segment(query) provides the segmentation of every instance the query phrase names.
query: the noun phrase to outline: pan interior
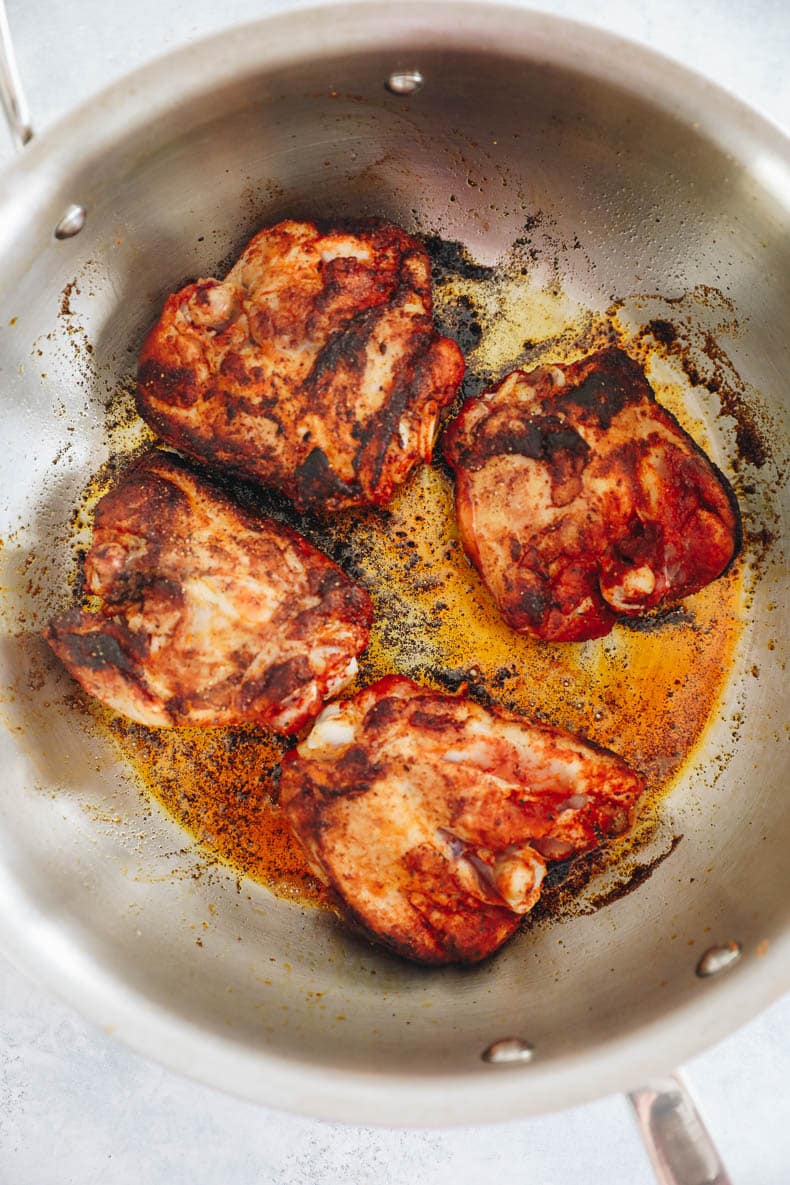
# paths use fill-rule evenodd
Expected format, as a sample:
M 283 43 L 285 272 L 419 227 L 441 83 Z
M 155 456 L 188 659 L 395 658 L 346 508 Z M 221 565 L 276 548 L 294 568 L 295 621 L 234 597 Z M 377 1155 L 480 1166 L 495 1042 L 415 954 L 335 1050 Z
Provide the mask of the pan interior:
M 694 977 L 696 960 L 711 943 L 738 940 L 745 952 L 734 978 L 770 956 L 786 921 L 788 816 L 784 806 L 780 457 L 789 358 L 781 333 L 790 303 L 787 216 L 755 166 L 673 111 L 562 52 L 531 56 L 485 41 L 475 51 L 402 32 L 387 49 L 315 56 L 209 88 L 191 104 L 175 102 L 156 120 L 61 177 L 31 220 L 35 258 L 7 251 L 0 323 L 3 335 L 2 566 L 2 749 L 5 786 L 0 807 L 0 885 L 16 954 L 77 1000 L 84 989 L 95 1016 L 146 1048 L 144 1032 L 126 1021 L 137 1006 L 245 1055 L 369 1075 L 476 1076 L 480 1089 L 460 1117 L 494 1117 L 481 1101 L 493 1074 L 479 1056 L 492 1040 L 515 1033 L 539 1050 L 509 1108 L 513 1114 L 574 1098 L 552 1075 L 693 1008 L 697 1019 L 685 1045 L 650 1037 L 617 1073 L 636 1079 L 744 1019 L 780 986 L 731 1009 L 729 1020 L 704 1019 L 721 986 Z M 140 341 L 166 294 L 194 276 L 218 274 L 256 228 L 287 216 L 331 220 L 370 215 L 389 218 L 412 230 L 459 241 L 480 265 L 494 265 L 523 240 L 534 298 L 525 304 L 524 355 L 500 351 L 501 372 L 531 355 L 536 340 L 560 352 L 574 349 L 558 326 L 583 310 L 601 323 L 617 321 L 631 342 L 651 319 L 679 329 L 679 345 L 662 356 L 718 464 L 734 481 L 746 516 L 744 594 L 733 605 L 740 633 L 715 718 L 661 809 L 655 852 L 674 851 L 642 886 L 606 908 L 536 925 L 479 969 L 426 971 L 372 949 L 343 930 L 330 915 L 281 898 L 208 858 L 145 793 L 37 637 L 42 624 L 71 594 L 73 515 L 88 482 L 120 444 L 131 450 L 145 439 L 125 397 Z M 279 1101 L 273 1075 L 222 1071 L 197 1059 L 194 1072 L 257 1098 Z M 62 245 L 50 236 L 59 206 L 77 198 L 90 210 L 83 234 Z M 383 86 L 393 69 L 414 57 L 426 82 L 413 96 L 394 96 Z M 342 1104 L 287 1096 L 280 1101 L 340 1115 Z M 575 1088 L 575 1097 L 626 1083 L 603 1077 Z M 420 1118 L 406 1106 L 381 1118 Z M 374 1119 L 374 1103 L 354 1113 Z

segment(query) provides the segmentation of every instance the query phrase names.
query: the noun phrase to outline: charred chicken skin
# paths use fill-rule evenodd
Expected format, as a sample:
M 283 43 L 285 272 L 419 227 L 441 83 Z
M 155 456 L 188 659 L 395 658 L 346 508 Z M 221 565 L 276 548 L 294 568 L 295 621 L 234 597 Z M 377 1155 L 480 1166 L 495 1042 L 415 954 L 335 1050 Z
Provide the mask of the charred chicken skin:
M 163 313 L 143 344 L 139 362 L 137 399 L 140 414 L 163 439 L 193 457 L 285 491 L 300 510 L 386 503 L 418 462 L 431 458 L 440 410 L 452 400 L 463 377 L 464 359 L 456 342 L 439 336 L 433 325 L 430 265 L 424 246 L 392 224 L 374 224 L 352 233 L 334 229 L 322 234 L 312 223 L 286 221 L 256 234 L 224 281 L 203 278 L 167 298 Z
M 644 783 L 621 759 L 572 735 L 466 699 L 430 691 L 404 677 L 390 676 L 324 711 L 305 740 L 283 758 L 279 800 L 317 875 L 335 890 L 352 920 L 377 940 L 407 958 L 429 964 L 474 963 L 491 954 L 512 935 L 539 897 L 547 863 L 585 852 L 628 830 Z
M 725 479 L 668 411 L 658 404 L 641 368 L 623 351 L 610 347 L 568 366 L 547 366 L 528 372 L 514 371 L 493 391 L 468 401 L 445 435 L 444 453 L 455 472 L 457 517 L 464 546 L 507 621 L 515 630 L 550 641 L 579 641 L 607 634 L 619 615 L 636 616 L 673 604 L 719 577 L 740 547 L 740 521 L 734 494 Z
M 280 524 L 248 515 L 208 481 L 171 454 L 151 450 L 98 503 L 92 544 L 85 563 L 86 590 L 103 601 L 100 611 L 71 610 L 53 620 L 45 636 L 54 651 L 87 692 L 139 723 L 155 726 L 192 725 L 218 726 L 253 721 L 280 731 L 296 730 L 320 711 L 324 700 L 341 690 L 356 672 L 356 655 L 366 646 L 372 610 L 368 594 L 301 536 Z

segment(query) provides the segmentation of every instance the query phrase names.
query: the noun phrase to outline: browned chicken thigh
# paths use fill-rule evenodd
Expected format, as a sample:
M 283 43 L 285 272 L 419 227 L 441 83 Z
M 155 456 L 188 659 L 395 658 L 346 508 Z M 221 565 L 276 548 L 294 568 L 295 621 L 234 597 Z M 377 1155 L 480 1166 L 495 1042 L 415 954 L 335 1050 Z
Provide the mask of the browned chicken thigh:
M 386 503 L 417 462 L 431 458 L 440 410 L 452 400 L 463 377 L 464 359 L 456 343 L 439 335 L 433 326 L 430 263 L 423 245 L 391 224 L 372 224 L 353 233 L 335 229 L 322 233 L 311 223 L 286 221 L 256 234 L 224 281 L 204 278 L 168 298 L 162 316 L 146 338 L 139 360 L 138 407 L 141 415 L 163 439 L 197 459 L 281 489 L 303 510 Z
M 369 595 L 301 536 L 278 523 L 250 516 L 173 454 L 153 450 L 131 467 L 97 506 L 92 544 L 85 564 L 86 590 L 104 602 L 95 613 L 74 608 L 53 620 L 45 636 L 55 652 L 86 691 L 132 719 L 146 725 L 229 725 L 251 720 L 281 731 L 295 730 L 319 712 L 324 700 L 341 690 L 356 673 L 356 657 L 367 643 L 371 612 Z
M 612 347 L 567 366 L 545 366 L 531 372 L 512 371 L 497 389 L 467 402 L 444 436 L 444 453 L 455 471 L 457 516 L 464 546 L 511 627 L 552 641 L 579 641 L 608 633 L 618 615 L 636 616 L 675 602 L 717 578 L 730 563 L 741 541 L 738 507 L 729 484 L 667 410 L 658 404 L 641 368 L 622 351 Z
M 283 758 L 280 801 L 318 876 L 336 891 L 351 918 L 379 941 L 407 958 L 426 963 L 473 963 L 489 955 L 511 936 L 539 897 L 547 862 L 583 853 L 628 830 L 644 783 L 619 757 L 558 729 L 537 725 L 498 709 L 487 709 L 468 699 L 436 693 L 400 676 L 390 676 L 324 711 L 307 738 Z

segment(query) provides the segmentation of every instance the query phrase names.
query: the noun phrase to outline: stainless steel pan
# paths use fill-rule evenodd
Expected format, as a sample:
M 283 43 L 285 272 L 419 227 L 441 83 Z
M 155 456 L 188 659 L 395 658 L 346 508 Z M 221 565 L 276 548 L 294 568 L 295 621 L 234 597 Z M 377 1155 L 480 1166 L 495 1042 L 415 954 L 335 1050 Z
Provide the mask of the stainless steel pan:
M 567 1106 L 659 1076 L 744 1022 L 787 988 L 790 954 L 783 670 L 780 657 L 783 604 L 781 441 L 786 424 L 790 293 L 790 153 L 783 135 L 721 90 L 651 53 L 590 28 L 526 11 L 483 4 L 371 4 L 296 12 L 227 32 L 137 71 L 31 144 L 0 180 L 0 242 L 3 448 L 0 452 L 2 563 L 0 886 L 3 949 L 102 1026 L 176 1069 L 261 1102 L 339 1119 L 417 1124 L 496 1120 Z M 715 456 L 727 470 L 737 464 L 757 576 L 724 699 L 700 747 L 661 811 L 666 833 L 685 837 L 644 886 L 598 913 L 536 928 L 478 970 L 424 971 L 364 946 L 326 918 L 202 862 L 178 827 L 141 794 L 127 770 L 70 699 L 72 687 L 44 654 L 34 632 L 63 595 L 72 512 L 89 477 L 108 457 L 107 396 L 133 372 L 135 348 L 166 292 L 190 275 L 209 274 L 261 223 L 284 216 L 384 215 L 410 227 L 436 227 L 489 263 L 523 231 L 526 212 L 548 215 L 557 237 L 583 246 L 560 257 L 563 287 L 589 308 L 605 309 L 614 295 L 653 293 L 671 301 L 711 284 L 733 304 L 720 331 L 738 377 L 741 425 L 722 414 L 717 394 L 688 389 Z M 731 945 L 727 970 L 704 978 L 694 972 L 705 950 Z M 493 1058 L 481 1056 L 502 1038 L 516 1038 Z M 736 435 L 754 463 L 737 459 Z

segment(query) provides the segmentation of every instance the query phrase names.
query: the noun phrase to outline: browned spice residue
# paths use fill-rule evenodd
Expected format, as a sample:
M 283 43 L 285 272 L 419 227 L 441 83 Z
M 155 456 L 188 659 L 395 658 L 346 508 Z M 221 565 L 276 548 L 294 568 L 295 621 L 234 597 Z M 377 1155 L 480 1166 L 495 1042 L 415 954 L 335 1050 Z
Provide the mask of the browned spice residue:
M 277 766 L 288 742 L 253 727 L 238 729 L 149 729 L 108 713 L 110 731 L 121 750 L 159 801 L 208 851 L 233 865 L 236 869 L 267 884 L 279 896 L 319 905 L 326 901 L 326 893 L 307 868 L 303 852 L 294 839 L 276 803 Z
M 741 469 L 745 463 L 755 469 L 762 469 L 769 459 L 766 426 L 761 424 L 746 390 L 724 349 L 712 331 L 698 329 L 692 333 L 682 319 L 676 324 L 665 318 L 653 318 L 646 323 L 639 334 L 638 338 L 652 337 L 664 350 L 665 355 L 679 364 L 692 387 L 702 387 L 719 398 L 722 413 L 732 419 L 736 445 L 733 461 L 734 468 Z M 666 304 L 669 308 L 680 302 L 667 300 Z M 702 300 L 709 290 L 702 290 Z M 718 294 L 718 303 L 723 301 Z
M 647 323 L 643 332 L 655 338 L 655 340 L 666 346 L 671 346 L 677 340 L 677 331 L 671 322 L 664 319 L 656 318 Z
M 69 317 L 73 316 L 73 310 L 71 306 L 71 298 L 73 294 L 79 294 L 80 290 L 78 289 L 76 278 L 67 284 L 62 291 L 59 307 L 59 314 L 64 317 Z

